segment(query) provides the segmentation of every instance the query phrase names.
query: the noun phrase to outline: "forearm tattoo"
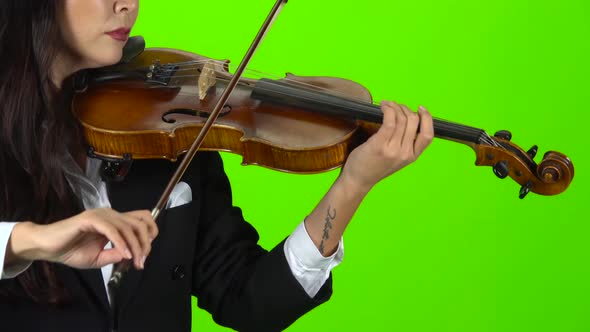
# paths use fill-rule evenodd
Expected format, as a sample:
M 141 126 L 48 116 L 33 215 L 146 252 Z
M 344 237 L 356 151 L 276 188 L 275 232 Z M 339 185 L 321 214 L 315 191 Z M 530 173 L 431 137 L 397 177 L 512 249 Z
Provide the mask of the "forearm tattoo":
M 328 206 L 326 218 L 325 216 L 325 222 L 322 239 L 320 244 L 319 246 L 319 250 L 321 254 L 324 254 L 324 240 L 330 239 L 329 238 L 329 233 L 332 228 L 333 222 L 336 216 L 336 209 L 333 209 L 331 214 L 330 212 L 331 208 L 332 207 Z

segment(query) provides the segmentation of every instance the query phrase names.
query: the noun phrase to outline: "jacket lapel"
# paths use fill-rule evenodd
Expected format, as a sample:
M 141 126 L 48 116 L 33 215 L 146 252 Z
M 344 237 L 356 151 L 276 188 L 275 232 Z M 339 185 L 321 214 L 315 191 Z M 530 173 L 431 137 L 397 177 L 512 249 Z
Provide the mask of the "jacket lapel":
M 119 316 L 124 312 L 136 293 L 138 287 L 141 283 L 143 275 L 141 271 L 136 270 L 132 267 L 130 267 L 127 273 L 126 273 L 121 281 L 121 284 L 116 294 L 114 299 L 111 299 L 111 301 L 115 301 L 113 305 Z
M 83 269 L 85 270 L 72 269 L 78 276 L 81 280 L 82 286 L 87 289 L 88 293 L 91 294 L 92 299 L 96 301 L 100 307 L 100 308 L 104 310 L 106 314 L 110 313 L 110 305 L 107 296 L 106 291 L 103 280 L 102 274 L 100 269 Z
M 170 173 L 174 168 L 174 164 L 166 160 L 151 160 L 149 161 L 134 161 L 131 171 L 122 182 L 107 182 L 107 189 L 110 202 L 113 209 L 120 212 L 145 209 L 150 210 L 155 206 L 168 181 Z M 136 293 L 137 288 L 141 283 L 143 276 L 142 271 L 137 270 L 131 265 L 129 269 L 124 276 L 116 296 L 110 301 L 116 301 L 116 310 L 120 316 L 122 312 L 124 312 Z M 144 182 L 147 179 L 151 179 L 149 183 Z M 163 211 L 158 221 L 162 219 Z

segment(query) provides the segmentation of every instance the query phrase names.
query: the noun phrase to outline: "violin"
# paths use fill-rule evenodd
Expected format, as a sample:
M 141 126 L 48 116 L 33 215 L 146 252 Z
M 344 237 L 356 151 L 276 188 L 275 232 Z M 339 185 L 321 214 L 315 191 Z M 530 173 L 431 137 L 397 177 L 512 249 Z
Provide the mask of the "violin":
M 140 39 L 126 62 L 96 71 L 87 77 L 73 100 L 72 109 L 82 126 L 92 154 L 112 164 L 129 164 L 133 159 L 162 158 L 174 161 L 187 151 L 200 131 L 232 76 L 228 69 L 229 61 L 215 60 L 185 51 L 161 48 L 142 49 Z M 254 164 L 281 171 L 295 173 L 315 173 L 331 170 L 342 165 L 351 151 L 378 130 L 383 118 L 379 106 L 373 104 L 370 92 L 360 84 L 341 78 L 316 76 L 306 77 L 287 74 L 285 78 L 275 80 L 264 78 L 258 80 L 242 78 L 224 104 L 218 117 L 203 142 L 201 149 L 236 153 L 243 157 L 243 165 Z M 574 177 L 574 166 L 570 159 L 560 152 L 547 151 L 538 165 L 534 160 L 538 149 L 536 145 L 526 151 L 511 142 L 511 133 L 505 130 L 499 131 L 492 136 L 482 129 L 434 118 L 434 131 L 436 137 L 467 145 L 476 152 L 476 166 L 491 166 L 495 175 L 502 179 L 509 177 L 521 185 L 519 197 L 524 198 L 530 191 L 543 195 L 556 195 L 566 190 Z

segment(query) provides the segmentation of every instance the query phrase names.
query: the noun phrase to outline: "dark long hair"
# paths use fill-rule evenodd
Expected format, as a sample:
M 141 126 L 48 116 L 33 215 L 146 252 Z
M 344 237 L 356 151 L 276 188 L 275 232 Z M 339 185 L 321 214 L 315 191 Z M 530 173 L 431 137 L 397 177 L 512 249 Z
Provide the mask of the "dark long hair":
M 81 210 L 81 205 L 72 193 L 63 171 L 66 155 L 80 152 L 82 139 L 77 123 L 67 107 L 73 91 L 67 82 L 59 92 L 50 80 L 51 66 L 59 48 L 63 44 L 58 19 L 60 0 L 0 0 L 0 85 L 0 221 L 32 221 L 39 224 L 46 224 L 69 217 Z M 57 303 L 66 295 L 56 276 L 54 266 L 46 262 L 35 262 L 33 266 L 17 277 L 19 292 L 40 303 Z M 13 291 L 0 288 L 0 292 L 5 296 Z

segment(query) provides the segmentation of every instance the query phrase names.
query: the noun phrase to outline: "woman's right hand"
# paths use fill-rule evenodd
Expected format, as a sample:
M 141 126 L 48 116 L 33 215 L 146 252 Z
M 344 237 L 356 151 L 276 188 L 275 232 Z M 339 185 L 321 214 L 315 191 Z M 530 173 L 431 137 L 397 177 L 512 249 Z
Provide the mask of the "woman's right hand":
M 42 260 L 61 263 L 76 268 L 84 269 L 89 268 L 99 268 L 106 265 L 119 262 L 124 259 L 133 259 L 134 266 L 138 269 L 143 269 L 145 260 L 151 249 L 151 243 L 158 234 L 158 228 L 149 211 L 145 210 L 120 213 L 109 208 L 100 208 L 85 211 L 70 218 L 46 225 L 40 225 L 29 222 L 19 223 L 14 228 L 8 246 L 8 256 L 13 256 L 7 262 Z M 104 248 L 110 240 L 114 247 L 110 249 Z

